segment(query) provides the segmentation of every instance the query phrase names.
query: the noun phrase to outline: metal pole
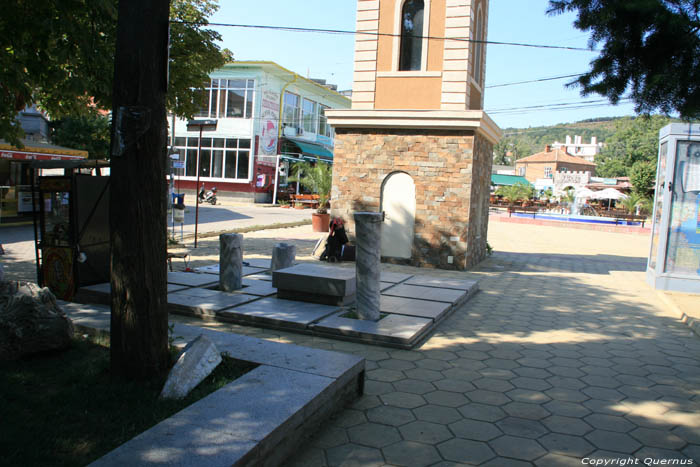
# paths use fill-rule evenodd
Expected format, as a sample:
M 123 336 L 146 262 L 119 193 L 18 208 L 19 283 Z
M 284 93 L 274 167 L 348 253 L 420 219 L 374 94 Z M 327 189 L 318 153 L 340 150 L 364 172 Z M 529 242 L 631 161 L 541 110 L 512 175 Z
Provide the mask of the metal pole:
M 275 176 L 273 193 L 273 197 L 272 204 L 276 204 L 277 196 L 277 188 L 279 172 L 280 159 L 280 155 L 278 154 L 277 153 L 276 159 L 275 172 Z
M 200 124 L 199 131 L 199 135 L 197 155 L 197 163 L 196 165 L 197 177 L 195 193 L 196 201 L 196 206 L 195 229 L 194 248 L 197 248 L 198 222 L 199 193 L 200 171 L 199 165 L 200 161 L 201 144 L 202 134 L 203 127 Z

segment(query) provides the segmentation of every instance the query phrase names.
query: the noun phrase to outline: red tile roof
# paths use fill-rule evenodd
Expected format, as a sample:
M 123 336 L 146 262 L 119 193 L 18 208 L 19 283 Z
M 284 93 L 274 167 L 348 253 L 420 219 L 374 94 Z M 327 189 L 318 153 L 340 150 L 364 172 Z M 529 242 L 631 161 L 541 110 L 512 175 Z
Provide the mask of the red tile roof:
M 516 164 L 522 162 L 562 162 L 583 165 L 596 166 L 596 164 L 579 157 L 570 155 L 566 151 L 557 148 L 549 151 L 545 151 L 538 153 L 516 160 Z

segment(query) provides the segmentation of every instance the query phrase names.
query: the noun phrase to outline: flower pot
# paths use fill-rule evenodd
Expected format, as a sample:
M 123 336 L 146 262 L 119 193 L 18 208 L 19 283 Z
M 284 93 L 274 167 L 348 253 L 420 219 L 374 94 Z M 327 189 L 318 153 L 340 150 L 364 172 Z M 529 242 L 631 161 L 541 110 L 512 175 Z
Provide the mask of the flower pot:
M 312 213 L 312 227 L 314 232 L 328 232 L 329 228 L 330 214 L 327 213 L 323 214 L 316 213 Z

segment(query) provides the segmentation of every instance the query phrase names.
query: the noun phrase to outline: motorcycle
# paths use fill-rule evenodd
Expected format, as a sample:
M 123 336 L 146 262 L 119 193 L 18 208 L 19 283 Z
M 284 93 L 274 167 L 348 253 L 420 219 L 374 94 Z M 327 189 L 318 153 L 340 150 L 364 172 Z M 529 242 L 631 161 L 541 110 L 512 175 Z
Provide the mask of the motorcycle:
M 217 202 L 217 188 L 212 186 L 212 189 L 208 191 L 205 191 L 205 187 L 203 183 L 198 195 L 199 201 L 201 203 L 207 202 L 215 206 Z

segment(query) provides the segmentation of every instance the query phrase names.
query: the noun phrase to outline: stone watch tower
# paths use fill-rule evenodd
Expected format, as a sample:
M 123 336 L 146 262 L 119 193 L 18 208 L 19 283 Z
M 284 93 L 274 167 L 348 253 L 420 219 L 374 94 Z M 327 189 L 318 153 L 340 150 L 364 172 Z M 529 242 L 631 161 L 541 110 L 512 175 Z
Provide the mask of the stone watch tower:
M 483 111 L 485 51 L 486 30 L 489 0 L 358 0 L 357 27 L 352 109 L 327 111 L 328 120 L 336 132 L 331 206 L 333 215 L 344 218 L 352 229 L 352 211 L 384 211 L 386 216 L 382 234 L 382 257 L 390 261 L 407 262 L 411 264 L 461 270 L 473 266 L 485 257 L 492 150 L 502 132 Z

